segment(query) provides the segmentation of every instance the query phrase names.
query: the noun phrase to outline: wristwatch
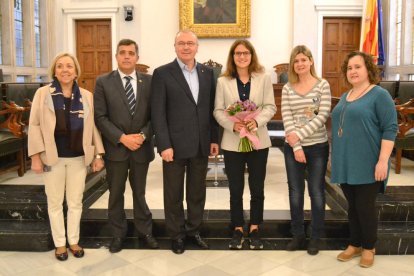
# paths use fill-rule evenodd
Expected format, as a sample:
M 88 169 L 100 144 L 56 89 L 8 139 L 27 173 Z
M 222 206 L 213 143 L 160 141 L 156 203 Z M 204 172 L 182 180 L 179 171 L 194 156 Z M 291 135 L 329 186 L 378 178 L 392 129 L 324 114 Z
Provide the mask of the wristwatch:
M 102 159 L 102 155 L 101 154 L 97 154 L 96 156 L 95 154 L 95 159 Z
M 146 140 L 146 135 L 142 132 L 138 133 L 141 135 L 144 141 Z

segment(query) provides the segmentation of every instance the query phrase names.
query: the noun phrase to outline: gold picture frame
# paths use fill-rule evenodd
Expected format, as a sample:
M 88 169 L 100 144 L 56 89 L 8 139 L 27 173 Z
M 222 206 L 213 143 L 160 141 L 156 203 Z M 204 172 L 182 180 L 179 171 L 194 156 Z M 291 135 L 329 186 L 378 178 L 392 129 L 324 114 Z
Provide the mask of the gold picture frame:
M 250 37 L 251 4 L 251 0 L 179 0 L 179 7 L 180 29 L 189 29 L 195 32 L 199 38 L 215 38 L 246 37 Z

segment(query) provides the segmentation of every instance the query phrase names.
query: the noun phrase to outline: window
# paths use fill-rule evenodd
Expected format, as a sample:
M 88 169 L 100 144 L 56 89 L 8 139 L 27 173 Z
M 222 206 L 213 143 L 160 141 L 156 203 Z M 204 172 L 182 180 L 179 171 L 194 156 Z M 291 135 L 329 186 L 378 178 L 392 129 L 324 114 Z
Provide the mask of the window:
M 412 29 L 412 64 L 414 64 L 414 29 Z M 413 18 L 412 22 L 412 26 L 414 26 L 414 3 L 412 6 L 412 16 L 413 14 L 412 18 Z
M 2 55 L 3 57 L 2 46 L 2 10 L 0 5 L 0 64 L 3 64 Z
M 26 76 L 22 75 L 17 75 L 16 78 L 16 82 L 25 82 L 26 80 Z
M 0 0 L 0 43 L 0 62 L 3 72 L 5 81 L 10 82 L 22 81 L 31 82 L 37 80 L 38 76 L 43 76 L 45 81 L 47 81 L 48 68 L 50 53 L 54 48 L 55 40 L 52 35 L 47 35 L 54 30 L 52 24 L 54 21 L 48 18 L 56 15 L 53 12 L 56 0 Z
M 402 80 L 402 81 L 410 79 L 414 72 L 414 33 L 413 29 L 414 23 L 414 0 L 390 0 L 381 2 L 387 6 L 387 24 L 388 28 L 385 28 L 388 32 L 386 36 L 388 49 L 387 54 L 386 78 L 390 80 Z
M 34 3 L 34 24 L 35 44 L 35 61 L 36 67 L 40 67 L 41 65 L 41 60 L 40 37 L 40 19 L 39 21 L 40 5 L 39 0 L 35 0 Z
M 14 3 L 15 7 L 14 8 L 14 16 L 15 14 L 14 21 L 15 36 L 16 48 L 15 46 L 16 52 L 16 66 L 24 66 L 24 50 L 23 43 L 24 45 L 23 36 L 23 15 L 22 0 L 15 0 Z
M 398 0 L 394 3 L 396 3 L 396 46 L 396 64 L 397 66 L 400 65 L 401 55 L 401 45 L 402 39 L 401 41 L 402 31 L 402 0 Z
M 47 76 L 37 75 L 35 79 L 35 82 L 46 82 Z

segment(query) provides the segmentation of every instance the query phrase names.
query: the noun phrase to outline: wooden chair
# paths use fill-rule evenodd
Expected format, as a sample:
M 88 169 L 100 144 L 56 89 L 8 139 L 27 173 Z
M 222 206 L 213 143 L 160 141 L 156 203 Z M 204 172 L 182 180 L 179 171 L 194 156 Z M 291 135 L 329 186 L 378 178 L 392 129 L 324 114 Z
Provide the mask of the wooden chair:
M 209 67 L 213 69 L 213 72 L 215 81 L 216 83 L 218 78 L 221 74 L 222 68 L 223 66 L 220 64 L 210 59 L 208 61 L 203 63 L 204 65 Z
M 395 158 L 395 173 L 400 175 L 401 170 L 401 166 L 402 150 L 414 150 L 414 98 L 401 105 L 396 105 L 396 110 L 398 114 L 398 124 L 399 128 L 394 147 L 395 147 L 396 151 Z
M 398 88 L 398 81 L 381 81 L 377 84 L 380 86 L 389 92 L 389 93 L 394 100 L 397 96 Z
M 288 75 L 289 63 L 283 63 L 273 66 L 277 75 L 277 82 L 280 83 L 287 83 L 288 81 Z
M 136 72 L 137 71 L 143 73 L 148 73 L 148 68 L 149 70 L 150 66 L 143 64 L 138 63 L 138 64 L 135 65 Z
M 0 157 L 7 156 L 12 154 L 16 154 L 17 165 L 7 166 L 0 170 L 0 174 L 8 172 L 13 170 L 17 170 L 19 176 L 23 176 L 25 172 L 25 164 L 24 151 L 25 147 L 24 145 L 26 140 L 25 138 L 25 134 L 23 130 L 23 125 L 20 120 L 24 108 L 17 105 L 13 102 L 9 103 L 2 101 L 1 103 L 0 116 L 0 121 L 2 121 L 0 124 Z

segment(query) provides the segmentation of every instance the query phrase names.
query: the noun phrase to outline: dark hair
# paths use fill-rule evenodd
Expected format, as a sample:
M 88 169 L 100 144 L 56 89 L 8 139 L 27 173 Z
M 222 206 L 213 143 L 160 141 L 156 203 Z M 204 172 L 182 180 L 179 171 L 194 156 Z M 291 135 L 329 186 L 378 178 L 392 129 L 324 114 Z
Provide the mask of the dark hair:
M 363 52 L 357 51 L 353 51 L 346 56 L 341 68 L 342 75 L 346 84 L 351 85 L 347 79 L 348 63 L 350 59 L 356 56 L 360 56 L 364 59 L 365 66 L 367 69 L 369 81 L 372 84 L 377 84 L 379 81 L 379 70 L 377 66 L 374 62 L 374 61 L 373 57 L 369 54 Z
M 311 52 L 309 48 L 304 45 L 296 45 L 298 46 L 294 47 L 291 53 L 288 71 L 288 81 L 293 84 L 298 82 L 299 80 L 298 74 L 294 71 L 294 61 L 296 57 L 298 54 L 302 54 L 309 58 L 309 59 L 312 63 L 311 67 L 310 68 L 310 72 L 313 77 L 317 79 L 319 79 L 316 72 L 314 64 L 314 60 Z
M 257 55 L 255 50 L 253 46 L 248 40 L 242 39 L 237 39 L 232 45 L 229 51 L 227 62 L 226 70 L 223 74 L 223 76 L 225 76 L 229 78 L 233 78 L 237 77 L 237 70 L 236 65 L 234 61 L 234 58 L 235 48 L 240 45 L 243 45 L 250 51 L 251 55 L 251 61 L 249 65 L 248 70 L 249 74 L 254 73 L 259 73 L 264 72 L 264 67 L 259 63 Z
M 139 50 L 138 45 L 134 40 L 128 39 L 123 39 L 119 41 L 117 47 L 116 53 L 118 54 L 119 48 L 120 46 L 124 46 L 133 45 L 135 46 L 135 50 L 137 55 L 139 54 Z

